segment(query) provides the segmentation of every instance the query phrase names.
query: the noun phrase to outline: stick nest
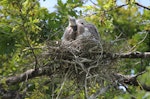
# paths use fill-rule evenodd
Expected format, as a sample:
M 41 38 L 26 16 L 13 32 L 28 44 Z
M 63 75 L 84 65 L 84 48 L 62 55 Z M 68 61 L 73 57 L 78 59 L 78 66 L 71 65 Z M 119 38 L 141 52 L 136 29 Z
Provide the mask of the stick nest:
M 110 81 L 111 77 L 111 73 L 115 70 L 113 67 L 114 63 L 116 63 L 116 61 L 114 58 L 113 60 L 111 56 L 112 55 L 108 54 L 113 52 L 110 45 L 105 43 L 95 41 L 93 40 L 85 39 L 83 40 L 75 40 L 71 42 L 67 42 L 64 44 L 60 41 L 47 42 L 47 46 L 46 49 L 47 49 L 43 54 L 44 59 L 47 59 L 46 65 L 48 65 L 51 67 L 51 71 L 54 71 L 53 76 L 58 77 L 64 79 L 64 77 L 75 80 L 78 83 L 84 83 L 85 79 L 93 81 L 93 79 L 97 82 L 98 80 L 98 82 L 102 80 L 109 79 Z

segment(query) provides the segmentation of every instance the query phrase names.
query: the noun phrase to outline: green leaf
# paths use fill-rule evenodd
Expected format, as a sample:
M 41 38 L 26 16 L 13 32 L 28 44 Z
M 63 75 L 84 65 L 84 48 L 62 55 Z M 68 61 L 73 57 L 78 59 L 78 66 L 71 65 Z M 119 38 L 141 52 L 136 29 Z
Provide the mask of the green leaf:
M 61 7 L 65 6 L 64 5 L 62 1 L 63 0 L 57 0 L 57 4 Z

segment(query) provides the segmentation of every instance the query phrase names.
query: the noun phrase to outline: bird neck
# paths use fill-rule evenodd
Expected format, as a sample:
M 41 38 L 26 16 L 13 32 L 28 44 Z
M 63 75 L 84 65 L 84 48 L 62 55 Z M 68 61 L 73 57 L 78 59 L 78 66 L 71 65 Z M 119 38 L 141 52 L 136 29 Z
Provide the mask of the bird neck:
M 77 30 L 77 25 L 73 26 L 70 26 L 73 30 L 75 33 Z
M 73 22 L 69 22 L 69 26 L 72 27 L 73 26 L 77 26 L 77 24 Z

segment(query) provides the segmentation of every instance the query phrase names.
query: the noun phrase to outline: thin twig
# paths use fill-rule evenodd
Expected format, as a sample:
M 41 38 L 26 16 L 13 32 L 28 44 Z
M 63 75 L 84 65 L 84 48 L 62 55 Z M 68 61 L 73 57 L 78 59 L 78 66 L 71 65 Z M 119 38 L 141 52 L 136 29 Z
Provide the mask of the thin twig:
M 132 47 L 129 51 L 130 52 L 132 52 L 135 47 L 136 47 L 143 42 L 144 42 L 144 41 L 146 38 L 148 34 L 147 32 L 146 34 L 142 40 Z
M 110 85 L 107 86 L 100 89 L 94 94 L 93 94 L 88 98 L 91 99 L 97 99 L 97 95 L 98 96 L 106 92 L 110 87 Z M 112 86 L 112 85 L 111 84 L 111 86 Z
M 36 71 L 38 63 L 37 56 L 36 56 L 33 48 L 30 43 L 28 36 L 29 33 L 24 25 L 22 25 L 22 28 L 25 33 L 25 37 L 28 45 L 30 48 L 32 53 L 35 60 L 35 68 L 34 68 Z M 30 9 L 29 7 L 26 12 L 27 12 L 26 15 L 26 17 L 25 17 L 21 14 L 20 14 L 23 24 L 25 24 L 25 20 L 27 20 L 28 15 L 29 11 L 35 7 L 36 3 L 35 1 L 31 7 L 30 5 Z M 20 5 L 19 8 L 20 6 L 20 12 L 22 8 Z
M 70 67 L 65 75 L 63 83 L 62 83 L 58 94 L 57 95 L 56 99 L 59 99 L 59 97 L 61 93 L 67 79 L 68 74 L 70 70 Z
M 88 97 L 88 93 L 87 82 L 87 74 L 88 74 L 87 72 L 85 78 L 84 83 L 84 87 L 85 99 L 88 99 L 89 95 Z
M 91 0 L 90 1 L 91 3 L 96 6 L 99 7 L 99 5 L 95 3 Z

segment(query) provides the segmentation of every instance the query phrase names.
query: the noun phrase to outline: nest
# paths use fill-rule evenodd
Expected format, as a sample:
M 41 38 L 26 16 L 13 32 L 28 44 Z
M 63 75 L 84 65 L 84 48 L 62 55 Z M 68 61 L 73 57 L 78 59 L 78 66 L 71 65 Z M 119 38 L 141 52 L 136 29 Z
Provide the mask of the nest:
M 95 83 L 105 79 L 110 79 L 111 77 L 111 73 L 116 69 L 113 69 L 113 64 L 116 63 L 116 60 L 112 59 L 110 54 L 112 51 L 109 45 L 107 43 L 107 45 L 101 42 L 98 42 L 94 40 L 85 39 L 83 40 L 75 40 L 71 42 L 66 42 L 66 44 L 62 44 L 62 42 L 61 41 L 53 42 L 49 42 L 48 41 L 46 50 L 47 48 L 46 54 L 42 54 L 44 55 L 44 59 L 48 59 L 48 62 L 45 64 L 48 65 L 51 67 L 51 71 L 53 71 L 55 76 L 56 77 L 64 79 L 64 77 L 67 77 L 67 79 L 72 80 L 74 80 L 76 83 L 81 85 L 84 84 L 85 79 L 86 79 L 91 82 L 91 81 L 95 81 Z

